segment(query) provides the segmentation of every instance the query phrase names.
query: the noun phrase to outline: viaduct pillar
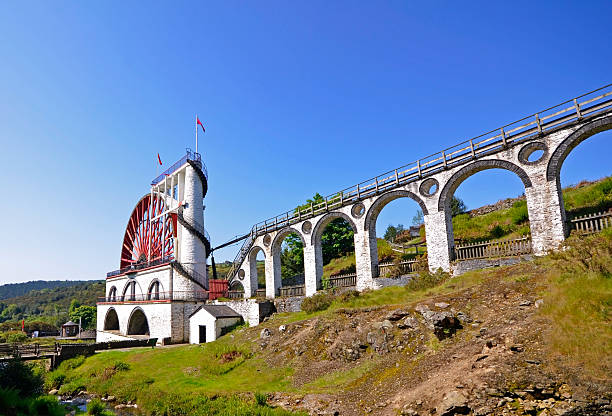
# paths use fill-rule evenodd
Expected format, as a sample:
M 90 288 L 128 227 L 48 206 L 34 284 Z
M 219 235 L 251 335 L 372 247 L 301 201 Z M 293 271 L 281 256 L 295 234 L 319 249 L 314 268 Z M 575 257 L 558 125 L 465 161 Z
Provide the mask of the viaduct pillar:
M 453 257 L 454 245 L 452 226 L 452 217 L 444 211 L 440 211 L 424 215 L 428 262 L 430 271 L 434 272 L 440 269 L 446 272 L 450 272 L 450 263 Z

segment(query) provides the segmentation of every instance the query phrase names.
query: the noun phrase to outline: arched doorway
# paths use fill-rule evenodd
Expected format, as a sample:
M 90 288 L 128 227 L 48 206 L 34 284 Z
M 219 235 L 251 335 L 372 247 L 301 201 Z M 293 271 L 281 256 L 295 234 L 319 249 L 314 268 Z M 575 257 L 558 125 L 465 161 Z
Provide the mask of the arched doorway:
M 119 322 L 117 313 L 115 309 L 113 308 L 112 308 L 107 311 L 104 323 L 103 329 L 111 331 L 111 330 L 118 331 L 119 329 Z
M 133 310 L 128 322 L 128 326 L 127 335 L 149 335 L 149 328 L 148 321 L 145 315 L 141 308 L 137 308 Z

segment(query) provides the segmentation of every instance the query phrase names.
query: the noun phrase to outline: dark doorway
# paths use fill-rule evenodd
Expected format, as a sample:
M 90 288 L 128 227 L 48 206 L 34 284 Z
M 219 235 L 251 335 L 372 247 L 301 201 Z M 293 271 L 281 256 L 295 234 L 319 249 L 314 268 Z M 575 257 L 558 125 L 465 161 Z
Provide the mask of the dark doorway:
M 149 335 L 149 328 L 146 316 L 141 309 L 136 309 L 132 314 L 129 321 L 128 326 L 128 330 L 127 335 Z
M 199 343 L 206 343 L 206 326 L 204 325 L 200 325 L 199 328 Z

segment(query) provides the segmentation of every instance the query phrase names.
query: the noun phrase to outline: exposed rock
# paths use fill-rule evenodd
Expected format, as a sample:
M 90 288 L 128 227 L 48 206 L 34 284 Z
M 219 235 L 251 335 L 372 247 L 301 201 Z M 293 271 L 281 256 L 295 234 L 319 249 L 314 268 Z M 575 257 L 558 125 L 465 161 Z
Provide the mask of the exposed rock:
M 279 328 L 279 332 L 283 333 L 285 332 L 287 328 L 286 325 L 280 325 Z
M 439 303 L 435 303 L 435 305 L 437 308 L 444 309 L 448 308 L 450 305 L 448 303 L 444 302 L 437 302 Z
M 528 300 L 525 300 L 520 302 L 519 306 L 526 307 L 526 306 L 530 306 L 532 302 Z
M 49 391 L 48 394 L 51 395 L 56 395 L 58 393 L 58 389 L 53 389 Z
M 441 402 L 436 409 L 437 414 L 444 416 L 450 416 L 460 414 L 468 414 L 470 411 L 467 398 L 460 392 L 455 390 L 446 394 Z
M 409 311 L 408 311 L 404 309 L 398 309 L 393 311 L 388 315 L 386 319 L 390 321 L 396 321 L 408 315 L 409 315 Z
M 260 333 L 260 339 L 265 339 L 271 337 L 271 332 L 268 328 L 264 328 Z
M 420 312 L 430 328 L 433 329 L 434 333 L 439 339 L 443 339 L 452 336 L 456 330 L 461 328 L 461 325 L 458 319 L 450 312 L 435 312 L 428 309 L 421 309 Z
M 542 299 L 537 299 L 535 303 L 535 307 L 537 308 L 541 307 L 544 303 L 544 300 Z
M 403 329 L 409 328 L 414 329 L 418 328 L 418 322 L 414 317 L 408 316 L 402 321 L 397 324 L 398 328 Z

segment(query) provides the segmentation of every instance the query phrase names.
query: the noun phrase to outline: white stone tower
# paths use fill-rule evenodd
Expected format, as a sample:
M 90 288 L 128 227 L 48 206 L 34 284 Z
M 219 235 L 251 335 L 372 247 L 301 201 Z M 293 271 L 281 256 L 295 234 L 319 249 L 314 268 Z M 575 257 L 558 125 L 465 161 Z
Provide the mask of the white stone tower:
M 206 263 L 207 253 L 206 241 L 208 241 L 204 227 L 204 212 L 203 201 L 204 191 L 207 185 L 204 178 L 201 162 L 194 160 L 188 160 L 188 165 L 180 172 L 179 180 L 182 184 L 183 195 L 179 199 L 183 202 L 178 211 L 178 250 L 177 261 L 202 285 L 208 289 L 208 280 Z M 191 281 L 189 287 L 184 288 L 185 291 L 192 290 L 201 290 L 199 285 Z

